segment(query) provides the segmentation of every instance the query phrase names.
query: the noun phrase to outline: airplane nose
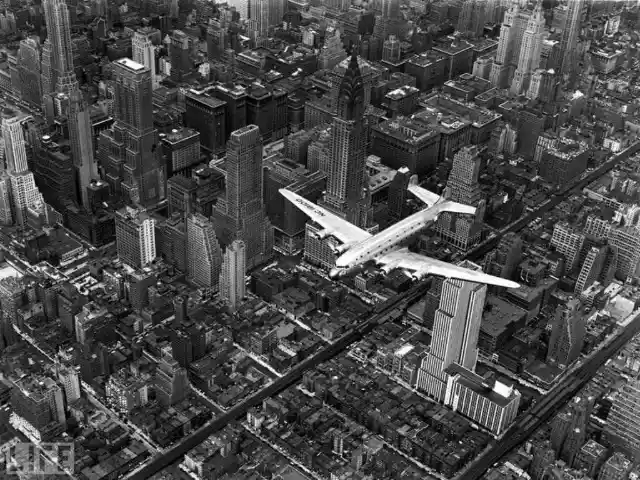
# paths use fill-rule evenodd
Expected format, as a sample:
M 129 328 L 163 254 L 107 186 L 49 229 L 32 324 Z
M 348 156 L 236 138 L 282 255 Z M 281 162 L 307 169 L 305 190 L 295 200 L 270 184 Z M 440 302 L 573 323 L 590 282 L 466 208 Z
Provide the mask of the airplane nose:
M 334 280 L 339 278 L 339 277 L 341 273 L 341 269 L 339 268 L 332 268 L 329 273 L 329 277 Z

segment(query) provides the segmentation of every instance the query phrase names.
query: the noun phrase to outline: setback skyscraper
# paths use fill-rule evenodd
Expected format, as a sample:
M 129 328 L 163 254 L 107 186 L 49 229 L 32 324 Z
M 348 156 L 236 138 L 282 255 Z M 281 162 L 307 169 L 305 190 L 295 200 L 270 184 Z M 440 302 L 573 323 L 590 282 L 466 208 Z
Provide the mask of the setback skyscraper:
M 111 130 L 101 131 L 99 141 L 99 158 L 105 170 L 105 179 L 110 185 L 113 193 L 122 195 L 127 203 L 147 205 L 156 203 L 165 197 L 165 178 L 161 163 L 161 154 L 158 145 L 158 133 L 153 124 L 153 107 L 151 73 L 148 68 L 128 58 L 123 58 L 114 62 L 115 92 L 115 102 L 114 115 L 116 120 Z
M 267 217 L 263 201 L 263 184 L 262 143 L 260 129 L 255 125 L 249 125 L 231 133 L 230 139 L 227 145 L 226 174 L 226 198 L 218 200 L 213 216 L 221 246 L 225 248 L 235 240 L 242 240 L 246 247 L 247 268 L 251 268 L 268 259 L 272 255 L 273 241 L 273 229 Z
M 473 373 L 477 359 L 477 344 L 482 314 L 484 307 L 487 289 L 486 285 L 463 281 L 456 279 L 448 279 L 444 280 L 436 279 L 435 282 L 442 282 L 439 307 L 435 314 L 430 351 L 423 360 L 418 375 L 418 387 L 431 397 L 440 402 L 445 400 L 448 379 L 448 375 L 445 371 L 451 364 L 456 364 Z M 466 268 L 481 271 L 481 267 L 465 260 L 460 265 Z
M 43 4 L 48 34 L 52 49 L 52 68 L 55 78 L 55 83 L 51 83 L 59 93 L 68 93 L 77 88 L 77 80 L 74 73 L 73 54 L 70 29 L 70 19 L 69 10 L 64 0 L 44 0 Z
M 331 131 L 329 168 L 326 194 L 321 205 L 361 228 L 365 228 L 369 225 L 368 210 L 366 206 L 366 176 L 365 172 L 366 160 L 366 136 L 364 130 L 364 85 L 357 54 L 355 48 L 340 86 L 337 101 L 337 113 L 333 120 Z

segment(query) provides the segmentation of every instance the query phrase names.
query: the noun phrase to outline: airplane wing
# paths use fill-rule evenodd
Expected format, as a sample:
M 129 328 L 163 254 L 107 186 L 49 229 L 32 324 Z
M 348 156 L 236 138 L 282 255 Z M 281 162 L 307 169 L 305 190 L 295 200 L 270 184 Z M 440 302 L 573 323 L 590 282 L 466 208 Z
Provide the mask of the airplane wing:
M 388 267 L 401 269 L 415 277 L 420 278 L 429 275 L 433 275 L 448 278 L 454 278 L 477 283 L 487 284 L 511 288 L 520 288 L 519 284 L 509 280 L 486 274 L 480 271 L 476 271 L 411 252 L 406 249 L 400 249 L 385 255 L 376 259 L 377 263 L 382 266 L 387 265 Z
M 411 184 L 406 188 L 410 192 L 424 203 L 429 207 L 434 205 L 441 200 L 441 196 L 421 187 L 416 184 Z
M 314 221 L 330 232 L 330 235 L 336 238 L 343 243 L 349 243 L 360 242 L 372 236 L 371 234 L 365 231 L 321 207 L 313 203 L 297 194 L 285 189 L 280 189 L 279 192 L 307 215 Z

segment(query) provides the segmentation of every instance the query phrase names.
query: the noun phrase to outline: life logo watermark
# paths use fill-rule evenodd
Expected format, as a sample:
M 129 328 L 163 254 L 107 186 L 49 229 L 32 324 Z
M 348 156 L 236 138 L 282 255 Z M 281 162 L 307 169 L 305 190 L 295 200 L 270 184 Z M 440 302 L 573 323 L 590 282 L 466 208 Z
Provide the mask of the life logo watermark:
M 74 468 L 74 447 L 73 443 L 23 443 L 19 442 L 10 446 L 4 451 L 6 468 L 7 474 L 43 474 L 50 475 L 69 474 L 73 472 Z

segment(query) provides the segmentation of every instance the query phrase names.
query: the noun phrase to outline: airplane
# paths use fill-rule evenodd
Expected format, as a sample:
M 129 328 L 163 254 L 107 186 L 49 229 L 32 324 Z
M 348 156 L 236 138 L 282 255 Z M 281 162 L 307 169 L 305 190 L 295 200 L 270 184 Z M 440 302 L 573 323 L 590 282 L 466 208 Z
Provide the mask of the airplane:
M 402 270 L 414 280 L 420 280 L 426 276 L 431 275 L 511 288 L 519 288 L 519 284 L 509 280 L 472 270 L 411 252 L 406 248 L 402 247 L 401 243 L 417 233 L 436 220 L 441 212 L 450 212 L 472 215 L 476 213 L 476 208 L 448 200 L 447 191 L 441 196 L 420 187 L 414 174 L 407 189 L 425 204 L 426 208 L 373 235 L 295 193 L 281 188 L 279 192 L 324 229 L 314 235 L 321 240 L 331 236 L 342 243 L 333 249 L 337 257 L 335 267 L 329 273 L 330 278 L 335 279 L 361 271 L 366 264 L 374 262 L 385 275 L 396 269 Z

